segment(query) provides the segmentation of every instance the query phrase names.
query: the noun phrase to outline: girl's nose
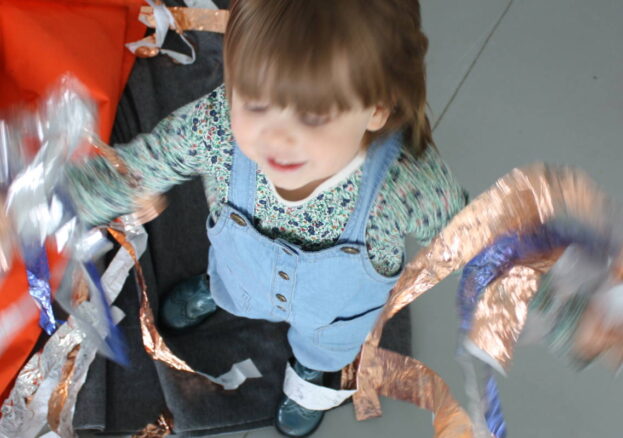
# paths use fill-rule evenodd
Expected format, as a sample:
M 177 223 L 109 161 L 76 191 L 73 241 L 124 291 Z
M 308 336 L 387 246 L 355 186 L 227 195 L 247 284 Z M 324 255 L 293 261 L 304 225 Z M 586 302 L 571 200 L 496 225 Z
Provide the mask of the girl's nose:
M 295 143 L 295 139 L 293 133 L 285 126 L 281 126 L 276 125 L 272 126 L 269 126 L 262 130 L 262 142 L 271 148 L 277 149 L 286 148 L 292 147 Z

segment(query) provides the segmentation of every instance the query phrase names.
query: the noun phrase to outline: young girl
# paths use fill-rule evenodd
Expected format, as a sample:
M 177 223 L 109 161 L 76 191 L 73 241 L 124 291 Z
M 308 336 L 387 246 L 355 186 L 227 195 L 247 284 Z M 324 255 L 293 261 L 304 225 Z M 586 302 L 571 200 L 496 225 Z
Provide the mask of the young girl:
M 426 109 L 424 62 L 427 40 L 420 30 L 419 6 L 415 0 L 234 0 L 225 39 L 225 85 L 170 115 L 152 132 L 116 149 L 139 179 L 142 192 L 162 192 L 196 175 L 202 176 L 210 212 L 207 227 L 211 244 L 207 274 L 175 287 L 162 304 L 161 323 L 173 328 L 188 328 L 201 322 L 218 307 L 239 316 L 289 322 L 288 339 L 295 358 L 294 370 L 303 379 L 320 386 L 324 372 L 338 371 L 354 359 L 404 265 L 404 236 L 413 232 L 421 243 L 430 240 L 465 203 L 464 194 L 433 147 Z M 87 168 L 71 169 L 72 194 L 89 224 L 101 223 L 133 210 L 135 190 L 105 160 L 95 160 L 95 173 Z M 276 427 L 288 436 L 304 436 L 316 430 L 324 411 L 310 410 L 285 396 L 277 408 Z

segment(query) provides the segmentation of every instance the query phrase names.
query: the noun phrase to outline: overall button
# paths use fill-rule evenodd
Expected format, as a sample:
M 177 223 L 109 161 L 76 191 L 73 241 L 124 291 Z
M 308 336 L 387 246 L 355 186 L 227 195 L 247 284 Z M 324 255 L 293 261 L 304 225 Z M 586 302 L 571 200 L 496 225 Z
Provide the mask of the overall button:
M 289 249 L 283 248 L 282 247 L 282 251 L 287 255 L 292 255 L 291 251 L 287 250 Z
M 278 300 L 282 302 L 287 302 L 287 298 L 283 295 L 281 294 L 277 294 L 275 295 Z
M 239 215 L 235 213 L 231 213 L 230 216 L 231 219 L 239 225 L 241 226 L 245 226 L 247 225 L 245 220 Z
M 285 308 L 281 306 L 277 306 L 277 308 L 281 311 L 285 312 L 286 310 Z
M 340 249 L 345 253 L 350 254 L 356 254 L 360 253 L 360 250 L 358 248 L 352 247 L 344 247 Z
M 288 274 L 282 271 L 279 271 L 279 276 L 285 280 L 289 280 L 289 278 Z

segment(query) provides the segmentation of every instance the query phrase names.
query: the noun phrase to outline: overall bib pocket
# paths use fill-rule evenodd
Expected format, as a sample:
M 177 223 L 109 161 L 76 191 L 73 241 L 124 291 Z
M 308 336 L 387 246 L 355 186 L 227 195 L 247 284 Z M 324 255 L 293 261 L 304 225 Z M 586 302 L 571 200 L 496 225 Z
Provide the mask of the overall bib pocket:
M 315 330 L 314 337 L 315 344 L 323 348 L 336 351 L 345 351 L 359 348 L 373 327 L 384 305 L 380 305 L 353 316 L 345 317 L 338 317 L 331 323 Z

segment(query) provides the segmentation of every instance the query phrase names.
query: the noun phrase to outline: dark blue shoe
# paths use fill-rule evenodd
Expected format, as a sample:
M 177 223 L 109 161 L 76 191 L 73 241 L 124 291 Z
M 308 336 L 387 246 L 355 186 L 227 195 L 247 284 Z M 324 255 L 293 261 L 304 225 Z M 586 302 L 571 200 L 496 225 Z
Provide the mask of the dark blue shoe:
M 188 329 L 198 325 L 217 310 L 216 304 L 212 298 L 209 286 L 209 280 L 206 274 L 202 274 L 180 282 L 174 286 L 172 290 L 165 296 L 160 308 L 160 324 L 169 329 L 177 331 Z
M 275 426 L 278 432 L 286 436 L 299 438 L 309 436 L 318 428 L 324 416 L 324 411 L 312 410 L 305 408 L 286 396 L 284 396 L 277 408 L 275 420 Z M 313 370 L 305 367 L 296 361 L 294 365 L 295 372 L 302 378 L 307 381 L 321 386 L 323 382 L 324 372 Z

